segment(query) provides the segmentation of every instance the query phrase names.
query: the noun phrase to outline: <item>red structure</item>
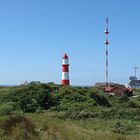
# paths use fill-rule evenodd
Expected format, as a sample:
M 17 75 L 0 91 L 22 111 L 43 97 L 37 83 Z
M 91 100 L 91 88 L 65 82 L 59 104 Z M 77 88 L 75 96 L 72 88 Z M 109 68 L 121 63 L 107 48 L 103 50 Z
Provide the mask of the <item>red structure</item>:
M 62 67 L 62 79 L 61 84 L 64 85 L 70 85 L 69 78 L 69 58 L 67 54 L 64 54 L 63 58 Z

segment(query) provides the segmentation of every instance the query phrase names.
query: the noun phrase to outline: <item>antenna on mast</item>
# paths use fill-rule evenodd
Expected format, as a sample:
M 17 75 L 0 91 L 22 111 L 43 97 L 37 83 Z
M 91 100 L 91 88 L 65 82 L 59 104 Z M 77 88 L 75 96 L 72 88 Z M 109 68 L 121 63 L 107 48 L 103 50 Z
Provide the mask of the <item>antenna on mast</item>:
M 135 66 L 134 69 L 135 73 L 135 77 L 137 77 L 137 71 L 138 67 Z

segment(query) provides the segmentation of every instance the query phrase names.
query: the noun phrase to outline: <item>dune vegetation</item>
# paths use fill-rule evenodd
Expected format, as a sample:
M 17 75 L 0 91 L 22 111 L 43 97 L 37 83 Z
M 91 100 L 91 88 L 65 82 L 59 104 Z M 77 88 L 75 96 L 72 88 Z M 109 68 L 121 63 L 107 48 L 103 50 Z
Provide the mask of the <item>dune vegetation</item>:
M 133 97 L 128 97 L 127 95 L 119 96 L 113 96 L 106 93 L 100 88 L 90 87 L 73 87 L 57 85 L 52 83 L 46 84 L 33 84 L 17 86 L 9 87 L 0 87 L 0 140 L 140 140 L 140 97 L 135 98 Z M 135 90 L 136 94 L 140 94 L 139 90 Z

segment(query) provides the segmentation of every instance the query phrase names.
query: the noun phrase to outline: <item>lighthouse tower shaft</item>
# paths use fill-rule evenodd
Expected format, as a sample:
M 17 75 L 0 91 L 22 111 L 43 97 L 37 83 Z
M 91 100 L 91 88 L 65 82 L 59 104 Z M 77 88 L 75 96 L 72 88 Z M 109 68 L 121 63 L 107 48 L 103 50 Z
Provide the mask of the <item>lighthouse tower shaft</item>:
M 70 85 L 69 76 L 69 58 L 67 54 L 66 53 L 63 57 L 62 66 L 62 79 L 61 84 L 64 85 Z

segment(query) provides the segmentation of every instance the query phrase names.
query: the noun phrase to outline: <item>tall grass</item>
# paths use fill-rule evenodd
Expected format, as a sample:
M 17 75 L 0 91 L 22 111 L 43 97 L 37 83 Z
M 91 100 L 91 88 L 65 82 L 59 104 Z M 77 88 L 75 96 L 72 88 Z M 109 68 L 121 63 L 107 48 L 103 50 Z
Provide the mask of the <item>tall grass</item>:
M 137 134 L 121 134 L 115 133 L 111 130 L 112 128 L 111 126 L 115 124 L 116 126 L 116 121 L 119 121 L 117 120 L 105 120 L 96 118 L 96 119 L 81 120 L 61 119 L 61 117 L 59 117 L 63 115 L 63 113 L 49 112 L 48 113 L 36 114 L 24 114 L 25 118 L 21 117 L 19 122 L 19 117 L 16 126 L 14 122 L 10 122 L 13 124 L 10 127 L 11 130 L 9 134 L 5 134 L 3 130 L 1 128 L 0 131 L 0 140 L 139 140 L 140 136 L 136 133 Z M 26 125 L 28 121 L 31 126 L 31 128 L 34 128 L 32 132 L 29 125 L 28 128 L 31 131 L 26 132 L 25 131 Z M 7 117 L 0 117 L 0 123 L 5 122 L 7 122 Z M 126 121 L 127 120 L 122 120 L 121 123 L 125 125 Z M 18 117 L 13 118 L 12 116 L 12 120 L 18 119 L 16 118 Z M 24 122 L 20 120 L 23 118 Z M 9 118 L 8 121 L 10 121 Z
M 32 119 L 38 126 L 38 128 L 41 132 L 41 139 L 44 140 L 139 140 L 140 138 L 137 134 L 135 135 L 131 135 L 114 133 L 111 129 L 113 129 L 109 126 L 114 125 L 113 123 L 117 123 L 113 120 L 109 121 L 111 120 L 96 119 L 84 121 L 85 120 L 73 120 L 67 119 L 65 120 L 57 118 L 57 116 L 62 115 L 60 114 L 54 113 L 50 112 L 52 113 L 40 114 L 41 115 L 29 114 L 29 115 Z M 122 123 L 125 124 L 126 122 L 122 120 Z M 41 129 L 44 127 L 46 129 Z M 55 116 L 56 114 L 56 117 L 53 116 Z

